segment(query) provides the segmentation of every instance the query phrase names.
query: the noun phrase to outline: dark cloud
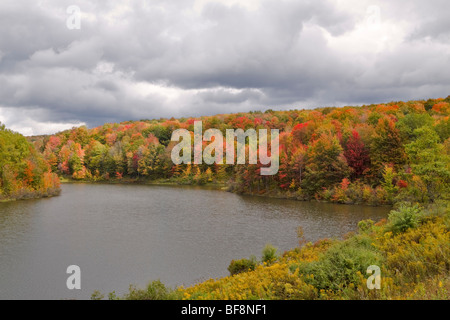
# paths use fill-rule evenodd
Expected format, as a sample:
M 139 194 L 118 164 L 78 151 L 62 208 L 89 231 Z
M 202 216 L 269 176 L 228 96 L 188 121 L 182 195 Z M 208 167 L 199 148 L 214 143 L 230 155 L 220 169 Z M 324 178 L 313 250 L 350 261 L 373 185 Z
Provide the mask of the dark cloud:
M 22 1 L 5 0 L 0 3 L 0 120 L 13 128 L 24 132 L 38 133 L 66 125 L 85 123 L 90 126 L 132 119 L 209 115 L 241 111 L 357 104 L 447 96 L 450 83 L 450 46 L 449 42 L 450 30 L 446 1 L 356 1 L 296 1 L 254 0 L 245 2 L 245 6 L 238 1 L 151 1 L 135 0 L 130 2 L 74 0 Z M 82 8 L 81 30 L 70 30 L 66 27 L 67 9 L 71 4 Z

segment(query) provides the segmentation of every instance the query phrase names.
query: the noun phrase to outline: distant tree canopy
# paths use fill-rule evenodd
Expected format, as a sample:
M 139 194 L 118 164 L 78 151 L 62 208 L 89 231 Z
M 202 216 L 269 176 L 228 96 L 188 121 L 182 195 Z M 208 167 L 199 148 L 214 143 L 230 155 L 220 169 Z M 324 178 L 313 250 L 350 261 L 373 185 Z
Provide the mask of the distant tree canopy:
M 391 203 L 395 197 L 436 199 L 448 197 L 446 190 L 450 168 L 448 158 L 437 154 L 447 153 L 450 145 L 449 97 L 447 98 L 338 108 L 334 107 L 311 110 L 268 111 L 218 115 L 209 117 L 131 121 L 105 125 L 91 129 L 85 127 L 75 128 L 51 136 L 33 140 L 55 173 L 76 179 L 97 180 L 120 179 L 168 179 L 179 183 L 200 184 L 211 182 L 227 183 L 231 190 L 244 193 L 279 194 L 302 199 L 314 198 L 342 202 Z M 175 143 L 171 141 L 172 132 L 180 128 L 193 131 L 196 119 L 203 121 L 203 129 L 216 128 L 225 133 L 226 129 L 280 129 L 280 169 L 276 176 L 263 176 L 259 175 L 262 165 L 199 165 L 189 164 L 173 165 L 170 155 Z M 30 152 L 25 145 L 13 152 L 23 153 Z M 434 155 L 425 157 L 426 149 Z M 436 166 L 424 168 L 431 163 Z

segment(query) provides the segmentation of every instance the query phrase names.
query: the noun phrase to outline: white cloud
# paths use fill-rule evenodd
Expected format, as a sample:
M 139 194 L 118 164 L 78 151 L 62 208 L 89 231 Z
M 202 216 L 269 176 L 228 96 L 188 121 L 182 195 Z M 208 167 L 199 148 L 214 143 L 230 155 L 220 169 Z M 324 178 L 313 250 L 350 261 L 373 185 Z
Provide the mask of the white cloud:
M 20 112 L 21 114 L 19 118 L 16 111 L 0 107 L 0 122 L 6 126 L 7 128 L 20 133 L 26 136 L 41 135 L 52 134 L 75 127 L 86 125 L 86 123 L 82 122 L 63 123 L 59 122 L 46 122 L 38 121 L 32 118 L 32 116 L 27 116 L 25 112 Z

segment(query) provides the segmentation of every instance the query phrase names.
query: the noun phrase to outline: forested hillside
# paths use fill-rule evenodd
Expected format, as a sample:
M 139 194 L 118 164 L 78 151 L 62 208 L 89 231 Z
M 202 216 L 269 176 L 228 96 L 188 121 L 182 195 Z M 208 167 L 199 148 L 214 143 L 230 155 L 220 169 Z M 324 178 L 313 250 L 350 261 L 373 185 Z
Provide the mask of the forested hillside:
M 50 137 L 34 138 L 34 144 L 42 153 L 54 172 L 73 179 L 95 181 L 103 180 L 162 181 L 189 184 L 222 183 L 235 192 L 294 198 L 305 200 L 313 198 L 342 203 L 390 204 L 396 201 L 408 201 L 431 202 L 441 198 L 448 198 L 450 175 L 450 96 L 445 98 L 341 108 L 328 107 L 311 110 L 272 111 L 217 115 L 208 117 L 131 121 L 118 124 L 107 124 L 91 129 L 82 127 L 62 132 Z M 170 156 L 172 147 L 178 142 L 171 142 L 171 134 L 176 129 L 182 128 L 194 131 L 194 120 L 202 120 L 203 129 L 216 128 L 225 133 L 225 129 L 280 129 L 280 166 L 278 174 L 271 176 L 260 176 L 261 165 L 174 165 Z
M 51 169 L 47 162 L 21 134 L 13 132 L 7 129 L 0 122 L 0 200 L 22 199 L 51 196 L 59 193 L 59 179 L 57 175 L 51 171 Z

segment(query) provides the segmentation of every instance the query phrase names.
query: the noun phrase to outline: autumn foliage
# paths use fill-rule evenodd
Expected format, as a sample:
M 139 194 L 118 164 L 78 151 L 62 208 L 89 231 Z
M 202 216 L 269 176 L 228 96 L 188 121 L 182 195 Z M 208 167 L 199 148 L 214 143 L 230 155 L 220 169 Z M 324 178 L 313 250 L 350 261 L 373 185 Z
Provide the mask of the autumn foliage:
M 390 204 L 396 199 L 436 199 L 448 197 L 449 167 L 450 126 L 448 106 L 450 98 L 419 101 L 401 102 L 338 108 L 330 107 L 305 110 L 274 111 L 225 114 L 208 117 L 132 121 L 105 125 L 91 129 L 82 127 L 62 132 L 50 137 L 35 138 L 34 142 L 55 173 L 74 179 L 91 181 L 106 180 L 139 181 L 164 181 L 183 184 L 199 184 L 214 183 L 224 185 L 232 192 L 290 198 L 303 200 L 314 199 L 346 203 Z M 182 128 L 193 132 L 196 120 L 202 120 L 204 130 L 211 128 L 220 129 L 224 136 L 227 129 L 280 129 L 280 171 L 274 176 L 260 176 L 261 164 L 233 165 L 198 165 L 190 164 L 174 165 L 171 160 L 171 151 L 176 143 L 171 141 L 172 131 Z M 433 135 L 427 146 L 437 156 L 432 160 L 439 168 L 426 168 L 426 163 L 417 158 L 417 152 L 411 147 L 422 141 L 416 130 L 428 127 L 427 135 Z M 392 168 L 388 178 L 385 174 L 386 168 Z M 344 190 L 341 181 L 348 181 Z
M 55 195 L 59 193 L 59 179 L 57 175 L 51 171 L 51 167 L 49 164 L 22 135 L 8 130 L 0 123 L 0 200 L 23 199 L 50 196 Z M 55 143 L 54 138 L 50 143 Z

